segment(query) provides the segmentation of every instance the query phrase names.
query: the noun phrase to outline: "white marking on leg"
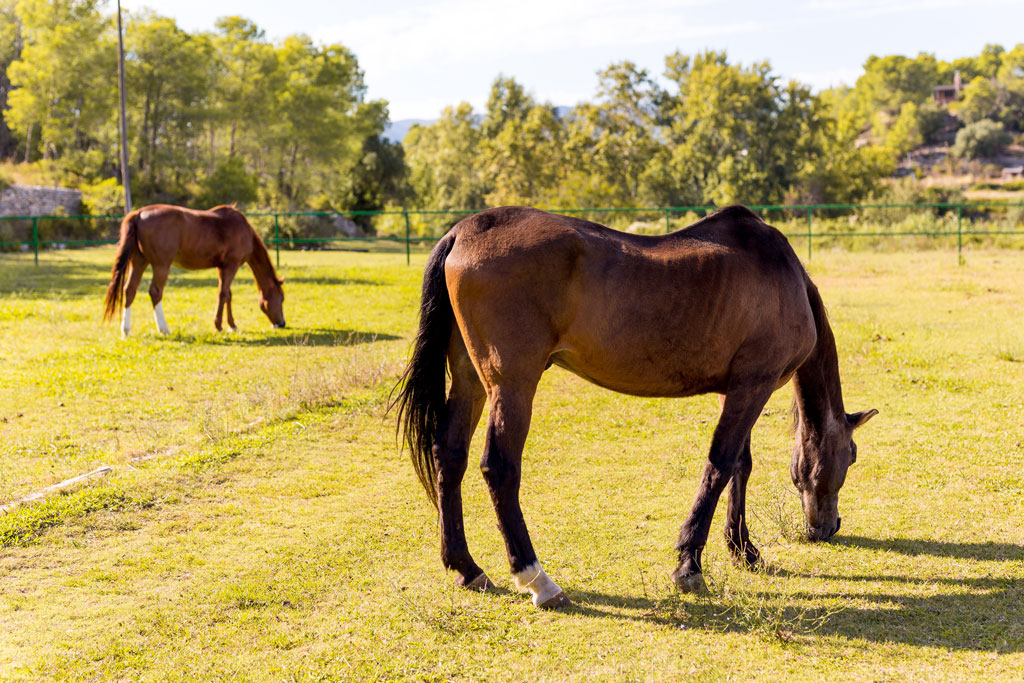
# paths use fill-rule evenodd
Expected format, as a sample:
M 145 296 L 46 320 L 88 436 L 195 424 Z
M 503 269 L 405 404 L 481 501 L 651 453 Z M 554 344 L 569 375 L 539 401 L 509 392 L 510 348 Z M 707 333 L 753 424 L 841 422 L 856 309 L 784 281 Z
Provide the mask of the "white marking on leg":
M 168 326 L 165 319 L 162 307 L 162 301 L 154 306 L 154 316 L 159 333 L 165 335 L 170 333 Z
M 522 593 L 531 592 L 534 606 L 538 606 L 562 592 L 561 588 L 548 577 L 538 561 L 517 573 L 513 573 L 513 578 L 517 589 Z
M 131 326 L 131 319 L 130 306 L 126 306 L 123 310 L 123 315 L 121 327 L 122 337 L 126 337 L 129 335 Z

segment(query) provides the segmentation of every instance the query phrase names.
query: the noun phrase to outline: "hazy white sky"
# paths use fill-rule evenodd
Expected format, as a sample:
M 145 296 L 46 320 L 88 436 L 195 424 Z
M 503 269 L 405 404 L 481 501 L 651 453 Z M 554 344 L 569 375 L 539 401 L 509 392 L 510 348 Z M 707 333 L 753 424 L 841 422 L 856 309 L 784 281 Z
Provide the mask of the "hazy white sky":
M 868 55 L 933 53 L 942 60 L 979 53 L 986 43 L 999 43 L 1008 48 L 1024 40 L 1024 0 L 785 0 L 781 1 L 671 0 L 521 0 L 506 3 L 483 0 L 372 0 L 331 2 L 326 0 L 121 0 L 125 9 L 148 7 L 173 18 L 186 30 L 211 30 L 217 17 L 237 14 L 254 20 L 272 39 L 303 32 L 320 42 L 340 42 L 352 50 L 363 68 L 370 98 L 388 100 L 392 120 L 436 117 L 444 106 L 466 100 L 479 109 L 485 103 L 491 82 L 499 73 L 514 77 L 540 100 L 566 106 L 594 96 L 597 71 L 616 61 L 631 60 L 657 76 L 663 71 L 664 57 L 677 50 L 691 54 L 706 48 L 726 49 L 732 62 L 770 61 L 775 73 L 822 88 L 841 82 L 852 84 Z

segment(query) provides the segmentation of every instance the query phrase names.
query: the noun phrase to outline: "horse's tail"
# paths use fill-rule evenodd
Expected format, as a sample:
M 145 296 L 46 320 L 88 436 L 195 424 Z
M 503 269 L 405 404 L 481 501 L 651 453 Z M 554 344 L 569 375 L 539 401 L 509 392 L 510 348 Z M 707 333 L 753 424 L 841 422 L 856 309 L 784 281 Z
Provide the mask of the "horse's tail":
M 446 408 L 446 362 L 454 315 L 445 280 L 444 263 L 454 245 L 456 236 L 453 229 L 434 247 L 425 268 L 421 299 L 419 327 L 410 361 L 396 389 L 397 395 L 388 408 L 398 407 L 397 429 L 410 450 L 411 459 L 419 479 L 432 503 L 437 506 L 437 478 L 432 451 Z
M 139 211 L 128 213 L 123 220 L 120 227 L 120 236 L 115 261 L 112 270 L 112 278 L 106 293 L 105 303 L 104 322 L 116 316 L 121 307 L 123 299 L 123 288 L 128 267 L 132 256 L 137 246 L 137 226 Z

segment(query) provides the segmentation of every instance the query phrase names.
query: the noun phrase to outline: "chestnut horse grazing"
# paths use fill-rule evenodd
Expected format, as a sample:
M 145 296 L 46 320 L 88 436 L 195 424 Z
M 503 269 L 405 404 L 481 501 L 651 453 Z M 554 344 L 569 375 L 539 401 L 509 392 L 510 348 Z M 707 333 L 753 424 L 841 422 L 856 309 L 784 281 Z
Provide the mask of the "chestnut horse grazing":
M 693 506 L 676 543 L 680 561 L 672 576 L 680 591 L 702 590 L 701 557 L 718 500 L 726 485 L 730 488 L 725 537 L 733 558 L 752 567 L 761 561 L 746 526 L 745 491 L 751 469 L 750 432 L 771 394 L 793 378 L 797 419 L 791 477 L 801 495 L 810 540 L 826 540 L 839 529 L 838 494 L 857 452 L 851 434 L 878 411 L 849 414 L 844 411 L 835 341 L 819 294 L 784 236 L 744 207 L 732 206 L 674 233 L 656 237 L 626 234 L 583 220 L 517 206 L 488 210 L 460 221 L 434 248 L 425 269 L 418 336 L 396 400 L 399 422 L 419 477 L 440 514 L 443 565 L 456 572 L 458 585 L 483 590 L 492 584 L 469 553 L 463 527 L 461 489 L 471 437 L 487 400 L 490 408 L 481 466 L 505 541 L 515 585 L 541 607 L 557 607 L 570 602 L 538 563 L 519 503 L 522 458 L 535 392 L 542 373 L 554 363 L 608 389 L 640 396 L 680 397 L 713 392 L 723 395 L 722 409 Z M 452 380 L 446 397 L 446 361 Z
M 206 212 L 168 205 L 150 205 L 129 213 L 121 224 L 119 245 L 105 302 L 105 320 L 115 317 L 123 301 L 122 336 L 130 333 L 131 307 L 147 264 L 152 264 L 152 280 L 149 291 L 158 330 L 162 334 L 169 334 L 162 307 L 162 295 L 172 263 L 186 269 L 218 268 L 219 278 L 219 298 L 214 321 L 217 331 L 222 330 L 222 315 L 226 307 L 228 327 L 236 331 L 231 304 L 231 283 L 242 262 L 249 264 L 259 290 L 259 306 L 275 327 L 284 328 L 282 280 L 277 277 L 264 244 L 242 213 L 232 206 L 218 206 Z

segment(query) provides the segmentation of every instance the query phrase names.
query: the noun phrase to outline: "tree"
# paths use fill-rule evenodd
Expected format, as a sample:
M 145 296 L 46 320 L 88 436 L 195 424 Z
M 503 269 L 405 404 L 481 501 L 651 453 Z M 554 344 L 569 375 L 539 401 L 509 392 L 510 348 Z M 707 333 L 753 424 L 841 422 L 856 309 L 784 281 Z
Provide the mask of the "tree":
M 484 179 L 482 154 L 480 150 L 482 134 L 471 105 L 464 102 L 455 107 L 446 107 L 437 122 L 428 126 L 413 125 L 403 141 L 409 168 L 410 183 L 419 205 L 443 210 L 483 208 L 490 186 Z
M 964 88 L 963 97 L 956 107 L 956 112 L 960 119 L 968 124 L 974 123 L 987 118 L 992 118 L 997 114 L 1000 97 L 994 78 L 977 76 Z
M 884 57 L 870 56 L 864 66 L 864 74 L 859 77 L 855 86 L 859 114 L 864 121 L 869 121 L 879 111 L 895 117 L 904 103 L 909 102 L 919 105 L 931 96 L 932 88 L 947 76 L 948 68 L 943 68 L 932 54 L 921 53 L 913 59 L 898 54 Z
M 491 189 L 486 196 L 487 204 L 494 205 L 540 203 L 544 194 L 554 188 L 562 176 L 563 165 L 555 162 L 562 148 L 563 128 L 551 104 L 538 105 L 515 80 L 499 76 L 493 83 L 481 129 L 484 178 Z
M 890 150 L 894 157 L 898 158 L 922 144 L 924 138 L 920 130 L 918 107 L 912 102 L 907 102 L 902 105 L 899 115 L 887 133 L 885 140 L 885 146 Z
M 691 58 L 677 52 L 666 59 L 666 77 L 678 87 L 678 93 L 664 97 L 661 107 L 662 133 L 668 144 L 670 159 L 661 172 L 671 174 L 675 184 L 662 182 L 661 187 L 672 188 L 674 203 L 696 204 L 733 202 L 770 203 L 782 201 L 787 190 L 798 180 L 805 157 L 814 154 L 815 141 L 824 123 L 826 110 L 807 88 L 795 83 L 781 86 L 766 62 L 757 63 L 748 68 L 728 64 L 725 53 L 708 51 Z
M 196 176 L 201 163 L 198 152 L 201 147 L 202 134 L 209 117 L 209 99 L 213 84 L 213 46 L 208 36 L 201 34 L 192 35 L 179 28 L 172 19 L 147 12 L 132 18 L 127 27 L 126 88 L 129 94 L 128 106 L 132 144 L 132 164 L 136 173 L 137 195 L 145 198 L 178 201 L 188 195 L 187 183 Z
M 22 27 L 23 46 L 19 56 L 11 65 L 8 72 L 13 89 L 8 96 L 9 111 L 6 117 L 15 131 L 26 138 L 26 159 L 32 148 L 32 131 L 38 131 L 39 144 L 46 158 L 63 158 L 68 169 L 82 176 L 97 170 L 83 167 L 86 153 L 95 151 L 92 162 L 106 160 L 113 140 L 103 123 L 110 119 L 116 102 L 115 79 L 110 76 L 115 65 L 116 53 L 108 22 L 97 10 L 98 0 L 63 0 L 59 2 L 44 0 L 21 0 L 16 7 Z
M 954 156 L 965 159 L 975 159 L 994 156 L 1000 153 L 1005 146 L 1009 143 L 1011 138 L 1002 125 L 989 119 L 984 119 L 963 127 L 957 134 L 955 144 L 951 151 Z
M 238 129 L 240 124 L 244 127 L 262 127 L 271 120 L 275 90 L 279 87 L 282 74 L 278 68 L 278 55 L 272 45 L 266 41 L 264 31 L 248 19 L 236 16 L 219 18 L 216 23 L 217 33 L 213 41 L 217 52 L 216 69 L 216 96 L 213 103 L 214 112 L 209 123 L 209 158 L 212 162 L 216 155 L 216 125 L 224 122 L 228 127 L 228 155 L 235 155 Z
M 16 12 L 16 0 L 0 0 L 0 157 L 7 157 L 13 153 L 16 142 L 4 117 L 4 113 L 12 86 L 8 74 L 8 70 L 11 63 L 19 58 L 22 47 L 22 35 L 21 24 Z
M 306 204 L 322 207 L 346 208 L 355 201 L 352 171 L 362 157 L 365 139 L 383 133 L 387 118 L 386 102 L 378 101 L 364 102 L 365 84 L 355 56 L 341 44 L 316 45 L 307 36 L 289 36 L 276 48 L 278 69 L 276 77 L 279 83 L 273 108 L 270 112 L 272 123 L 252 132 L 260 150 L 261 165 L 271 170 L 273 192 L 290 210 Z
M 574 177 L 570 183 L 576 190 L 575 204 L 629 206 L 648 202 L 655 193 L 647 185 L 646 180 L 652 161 L 663 149 L 657 137 L 659 105 L 664 94 L 645 71 L 631 62 L 620 62 L 599 72 L 597 102 L 581 104 L 572 112 L 567 131 L 567 160 L 572 176 L 574 171 L 581 172 L 590 182 Z

